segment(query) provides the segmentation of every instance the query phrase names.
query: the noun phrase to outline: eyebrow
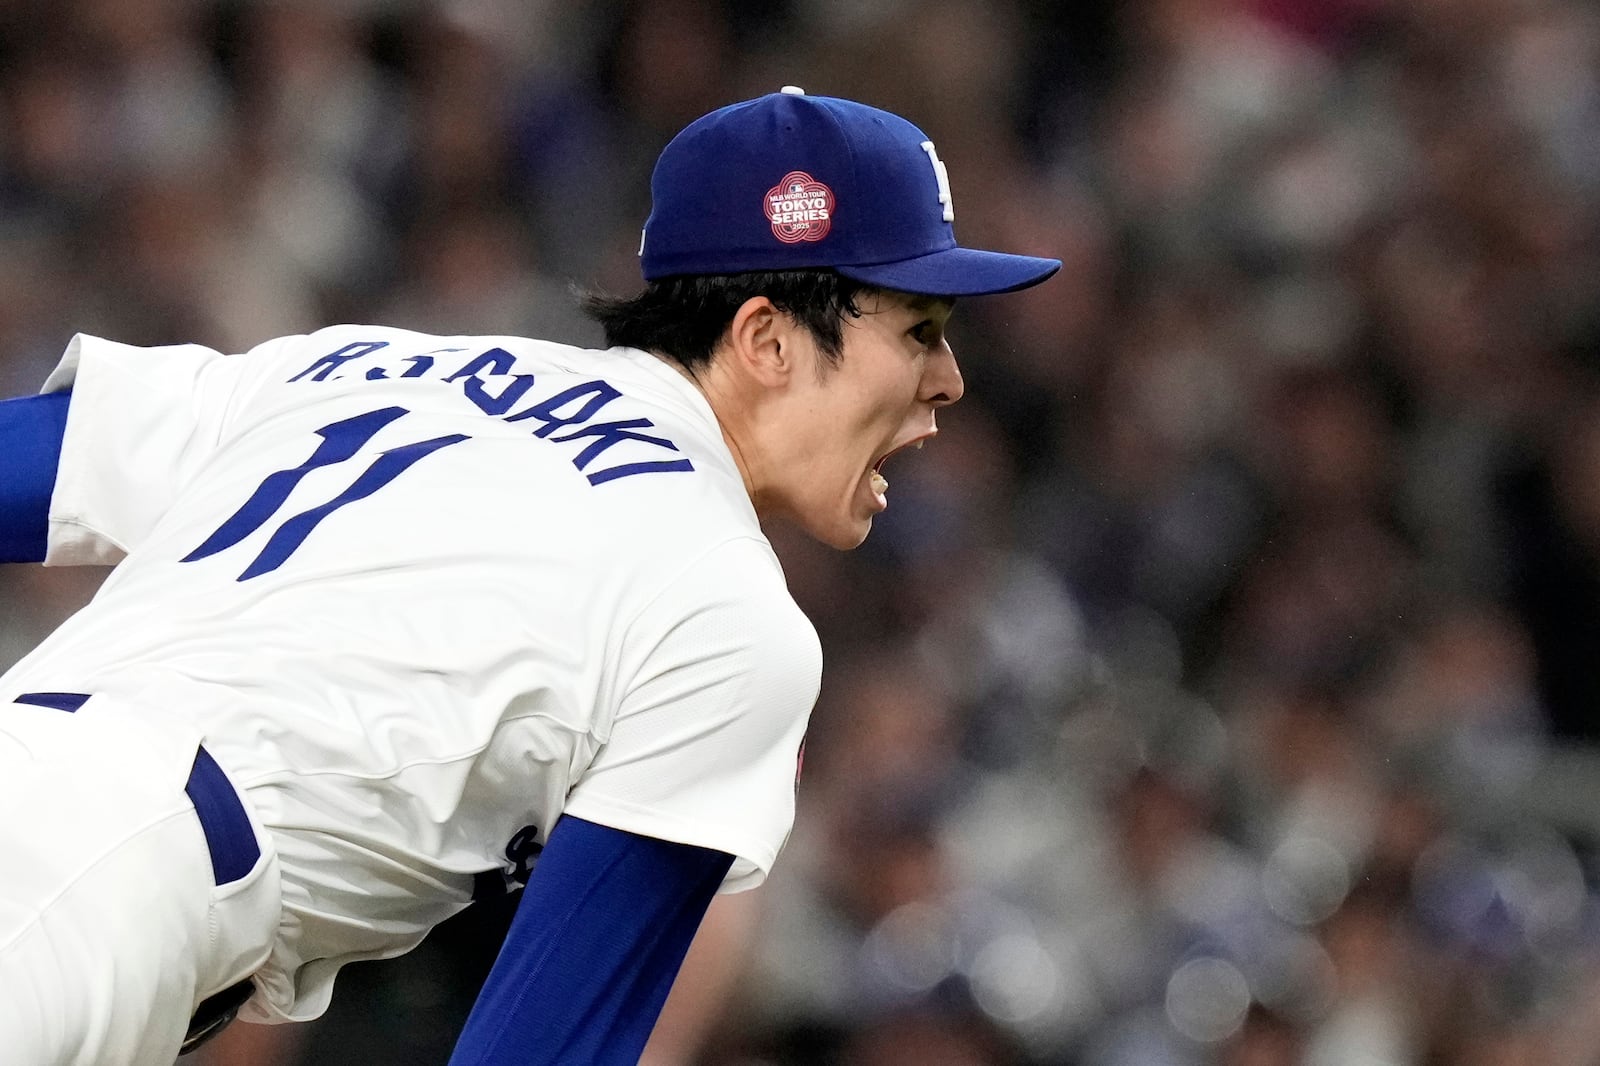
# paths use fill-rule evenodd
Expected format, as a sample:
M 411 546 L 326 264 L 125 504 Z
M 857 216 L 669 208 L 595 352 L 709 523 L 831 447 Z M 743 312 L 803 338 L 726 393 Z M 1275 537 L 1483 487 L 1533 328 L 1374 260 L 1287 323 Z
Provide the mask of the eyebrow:
M 954 298 L 950 297 L 927 295 L 912 295 L 907 301 L 907 306 L 912 310 L 918 313 L 925 313 L 941 307 L 953 308 L 955 302 Z

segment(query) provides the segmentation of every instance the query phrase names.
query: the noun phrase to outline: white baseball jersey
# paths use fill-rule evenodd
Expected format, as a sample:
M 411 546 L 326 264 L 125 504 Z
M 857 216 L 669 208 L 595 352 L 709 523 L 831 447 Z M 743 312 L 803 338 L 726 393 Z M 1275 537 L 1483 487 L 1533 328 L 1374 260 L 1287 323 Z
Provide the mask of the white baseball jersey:
M 783 844 L 792 820 L 796 758 L 820 679 L 817 635 L 794 603 L 705 397 L 675 369 L 638 350 L 593 351 L 513 337 L 435 337 L 382 327 L 342 326 L 269 342 L 236 357 L 195 346 L 140 349 L 80 335 L 44 388 L 75 390 L 50 515 L 49 564 L 121 562 L 92 602 L 0 680 L 0 700 L 31 690 L 108 693 L 150 721 L 193 726 L 274 837 L 283 870 L 284 917 L 257 995 L 258 1016 L 312 1018 L 325 1008 L 334 974 L 345 961 L 400 954 L 469 902 L 475 872 L 517 867 L 563 812 L 623 830 L 733 853 L 727 889 L 758 884 Z

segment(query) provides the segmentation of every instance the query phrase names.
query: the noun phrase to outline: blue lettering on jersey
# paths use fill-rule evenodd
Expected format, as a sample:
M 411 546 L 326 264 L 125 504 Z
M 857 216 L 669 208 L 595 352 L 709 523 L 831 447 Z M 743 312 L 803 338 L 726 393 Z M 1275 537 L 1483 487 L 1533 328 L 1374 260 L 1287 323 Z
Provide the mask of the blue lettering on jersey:
M 688 471 L 694 470 L 691 461 L 686 459 L 643 462 L 623 464 L 585 475 L 592 485 L 599 485 L 612 480 L 646 473 Z
M 464 391 L 468 398 L 487 414 L 496 416 L 504 414 L 534 383 L 534 374 L 516 374 L 497 396 L 490 394 L 485 387 L 485 382 L 478 376 L 483 370 L 499 376 L 509 375 L 515 360 L 512 354 L 501 348 L 492 348 L 474 358 L 455 373 L 445 378 L 446 382 L 462 381 Z
M 543 424 L 535 432 L 535 436 L 546 438 L 557 429 L 570 425 L 582 424 L 594 416 L 602 407 L 621 396 L 615 388 L 600 379 L 572 387 L 507 418 L 508 423 L 536 418 Z M 561 408 L 580 399 L 585 401 L 575 412 L 565 415 L 560 413 Z
M 414 378 L 423 376 L 433 367 L 435 354 L 457 352 L 465 350 L 461 348 L 443 348 L 435 352 L 403 357 L 405 361 L 414 364 L 398 377 L 401 378 Z M 365 374 L 366 380 L 380 380 L 389 378 L 389 374 L 386 368 L 380 366 L 367 369 Z M 338 380 L 337 376 L 333 379 Z
M 180 562 L 194 562 L 214 556 L 238 544 L 274 517 L 287 501 L 293 490 L 310 471 L 351 461 L 379 431 L 408 413 L 406 408 L 393 406 L 345 419 L 313 431 L 324 440 L 304 463 L 269 474 L 239 509 Z M 274 571 L 288 560 L 324 519 L 347 505 L 369 497 L 401 475 L 422 458 L 442 448 L 468 440 L 469 436 L 459 433 L 386 449 L 341 494 L 321 505 L 293 515 L 280 524 L 255 559 L 236 580 L 241 582 Z
M 649 474 L 693 471 L 689 458 L 641 458 L 639 444 L 653 451 L 680 452 L 676 444 L 664 436 L 642 432 L 656 427 L 647 417 L 594 422 L 601 410 L 624 395 L 603 379 L 586 380 L 508 414 L 536 385 L 534 373 L 515 373 L 516 357 L 504 348 L 494 347 L 471 356 L 452 372 L 434 379 L 459 386 L 466 398 L 485 414 L 509 422 L 533 422 L 533 436 L 558 444 L 585 441 L 571 460 L 593 487 L 627 477 Z M 346 376 L 339 372 L 347 363 L 391 347 L 389 341 L 357 341 L 321 357 L 287 381 L 291 382 L 341 380 Z M 436 356 L 468 350 L 446 347 L 423 354 L 400 356 L 398 361 L 410 364 L 398 378 L 434 377 Z M 591 471 L 591 465 L 618 445 L 632 445 L 617 456 L 628 460 Z M 379 365 L 365 369 L 364 380 L 391 380 L 391 367 Z
M 437 450 L 470 439 L 464 434 L 452 434 L 386 450 L 341 494 L 324 504 L 292 516 L 274 532 L 258 556 L 237 579 L 241 581 L 273 571 L 283 564 L 325 518 L 346 505 L 367 498 L 394 480 L 419 460 Z
M 639 418 L 620 422 L 605 422 L 581 427 L 563 436 L 549 438 L 557 443 L 591 437 L 598 438 L 572 460 L 581 472 L 609 447 L 626 440 L 640 441 L 676 451 L 676 445 L 664 438 L 647 435 L 636 431 L 654 426 L 648 419 Z M 688 459 L 648 464 L 627 464 L 587 475 L 593 486 L 631 474 L 693 469 Z
M 285 504 L 293 490 L 308 473 L 316 469 L 349 461 L 382 428 L 407 413 L 405 408 L 393 406 L 369 412 L 320 428 L 315 433 L 324 439 L 310 457 L 298 466 L 278 471 L 268 476 L 236 512 L 232 515 L 204 542 L 180 561 L 187 562 L 200 560 L 223 551 L 239 543 L 264 524 Z
M 292 383 L 311 375 L 310 380 L 317 381 L 327 380 L 330 373 L 348 362 L 389 346 L 387 341 L 354 342 L 320 358 L 304 370 L 288 380 Z

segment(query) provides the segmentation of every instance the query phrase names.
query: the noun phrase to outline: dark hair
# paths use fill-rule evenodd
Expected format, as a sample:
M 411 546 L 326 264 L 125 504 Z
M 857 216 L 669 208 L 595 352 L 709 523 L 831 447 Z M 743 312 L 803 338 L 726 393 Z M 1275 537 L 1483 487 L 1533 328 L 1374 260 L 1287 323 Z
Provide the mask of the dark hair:
M 830 269 L 716 275 L 675 276 L 648 282 L 642 293 L 628 299 L 592 294 L 583 297 L 582 309 L 603 327 L 607 346 L 624 346 L 662 353 L 693 373 L 708 362 L 740 306 L 753 297 L 764 296 L 812 334 L 821 353 L 834 364 L 842 353 L 844 317 L 860 317 L 859 297 L 875 288 L 849 279 Z

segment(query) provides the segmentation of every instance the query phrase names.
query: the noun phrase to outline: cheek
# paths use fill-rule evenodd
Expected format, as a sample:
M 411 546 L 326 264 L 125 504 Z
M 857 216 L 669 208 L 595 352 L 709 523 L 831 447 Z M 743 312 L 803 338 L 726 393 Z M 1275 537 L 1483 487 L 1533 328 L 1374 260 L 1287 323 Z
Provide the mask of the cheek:
M 899 372 L 887 377 L 879 383 L 873 408 L 873 418 L 878 424 L 890 424 L 893 432 L 897 432 L 902 424 L 915 409 L 921 383 L 918 365 L 898 367 Z
M 809 458 L 829 457 L 829 464 L 863 470 L 891 443 L 915 407 L 920 380 L 921 362 L 908 359 L 906 353 L 889 345 L 863 345 L 845 353 L 845 365 L 835 371 L 839 376 L 828 384 L 826 402 L 820 405 L 807 437 L 815 448 Z
M 846 421 L 841 424 L 849 425 L 849 433 L 840 433 L 841 443 L 853 451 L 869 453 L 868 461 L 887 445 L 905 419 L 911 395 L 896 383 L 876 382 L 869 388 L 863 388 L 855 398 Z

